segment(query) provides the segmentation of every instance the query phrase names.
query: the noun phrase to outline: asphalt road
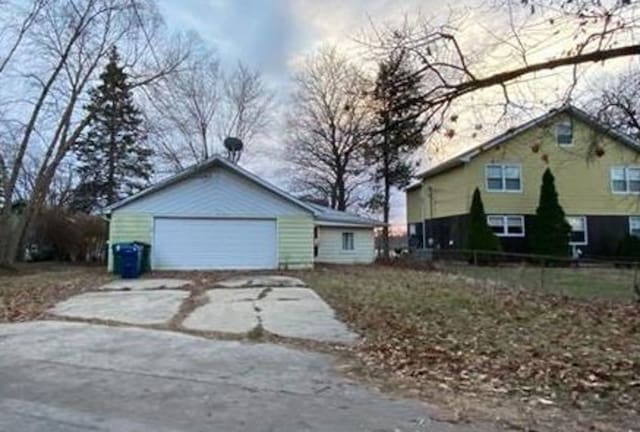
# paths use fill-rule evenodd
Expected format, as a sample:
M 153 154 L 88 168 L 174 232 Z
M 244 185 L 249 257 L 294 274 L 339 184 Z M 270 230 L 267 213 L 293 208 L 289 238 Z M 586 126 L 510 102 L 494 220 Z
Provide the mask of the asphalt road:
M 35 432 L 115 431 L 120 432 L 218 431 L 225 432 L 277 431 L 281 432 L 324 431 L 328 432 L 351 431 L 431 431 L 435 432 L 496 431 L 483 426 L 452 424 L 432 419 L 433 409 L 417 401 L 396 399 L 349 380 L 334 371 L 334 359 L 327 355 L 301 351 L 273 344 L 210 340 L 179 333 L 133 328 L 100 326 L 81 323 L 44 321 L 0 325 L 0 431 Z

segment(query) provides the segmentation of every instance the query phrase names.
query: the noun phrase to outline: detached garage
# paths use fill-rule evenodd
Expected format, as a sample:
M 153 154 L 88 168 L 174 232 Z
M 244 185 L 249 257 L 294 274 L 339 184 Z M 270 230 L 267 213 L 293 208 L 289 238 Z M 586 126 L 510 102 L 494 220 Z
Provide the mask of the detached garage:
M 215 157 L 111 206 L 108 210 L 110 221 L 110 242 L 140 241 L 151 244 L 151 267 L 156 270 L 274 269 L 279 268 L 307 268 L 313 266 L 314 261 L 343 263 L 370 262 L 374 260 L 373 228 L 378 225 L 377 221 L 307 203 L 292 196 L 221 157 Z M 113 268 L 111 255 L 108 268 Z

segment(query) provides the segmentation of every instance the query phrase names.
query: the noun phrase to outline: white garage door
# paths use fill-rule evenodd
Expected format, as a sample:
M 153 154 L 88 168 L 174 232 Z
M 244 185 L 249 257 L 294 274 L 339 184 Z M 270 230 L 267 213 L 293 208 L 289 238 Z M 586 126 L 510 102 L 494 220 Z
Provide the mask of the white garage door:
M 153 267 L 157 269 L 191 269 L 195 270 L 216 269 L 256 269 L 275 268 L 277 264 L 276 239 L 276 220 L 229 219 L 156 218 L 154 227 L 153 262 Z

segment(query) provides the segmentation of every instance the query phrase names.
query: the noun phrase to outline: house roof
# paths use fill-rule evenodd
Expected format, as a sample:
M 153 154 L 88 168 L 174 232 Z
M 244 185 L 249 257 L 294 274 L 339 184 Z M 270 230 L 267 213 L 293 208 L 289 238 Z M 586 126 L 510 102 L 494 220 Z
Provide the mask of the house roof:
M 374 226 L 382 224 L 379 221 L 347 212 L 335 210 L 322 206 L 310 203 L 299 199 L 279 188 L 220 156 L 215 156 L 198 164 L 194 165 L 175 175 L 165 179 L 146 189 L 127 198 L 113 204 L 105 209 L 105 213 L 108 214 L 121 207 L 166 188 L 172 185 L 188 178 L 202 171 L 215 166 L 223 167 L 244 177 L 264 188 L 313 214 L 314 218 L 322 224 L 333 225 L 337 226 L 342 225 Z
M 192 166 L 173 176 L 167 178 L 129 197 L 115 203 L 109 206 L 105 209 L 105 213 L 107 214 L 132 202 L 166 188 L 211 167 L 218 166 L 226 168 L 250 180 L 256 184 L 308 211 L 315 214 L 316 209 L 307 203 L 298 199 L 281 189 L 262 179 L 237 165 L 232 163 L 225 158 L 217 155 L 202 162 Z
M 410 191 L 418 189 L 421 187 L 421 182 L 416 182 L 412 184 L 405 188 L 405 191 Z
M 640 141 L 637 140 L 621 132 L 612 129 L 593 116 L 582 110 L 570 104 L 566 104 L 559 108 L 553 109 L 538 117 L 513 128 L 509 129 L 503 133 L 487 141 L 462 152 L 441 163 L 434 166 L 416 176 L 421 179 L 429 178 L 447 171 L 458 166 L 468 162 L 477 155 L 505 142 L 514 137 L 534 127 L 539 125 L 556 116 L 565 113 L 582 121 L 589 124 L 600 132 L 609 136 L 636 151 L 640 151 Z M 417 185 L 415 184 L 406 189 L 409 190 Z
M 313 203 L 306 203 L 315 209 L 315 219 L 322 225 L 347 226 L 377 226 L 384 225 L 380 221 L 348 212 L 333 209 Z

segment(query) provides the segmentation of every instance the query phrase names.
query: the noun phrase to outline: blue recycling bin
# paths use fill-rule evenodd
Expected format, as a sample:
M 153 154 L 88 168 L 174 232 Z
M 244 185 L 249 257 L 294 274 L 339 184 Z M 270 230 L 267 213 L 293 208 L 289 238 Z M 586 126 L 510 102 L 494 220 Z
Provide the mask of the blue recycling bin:
M 128 245 L 121 245 L 119 250 L 121 265 L 121 277 L 124 279 L 134 279 L 139 277 L 141 273 L 141 248 L 133 244 Z

